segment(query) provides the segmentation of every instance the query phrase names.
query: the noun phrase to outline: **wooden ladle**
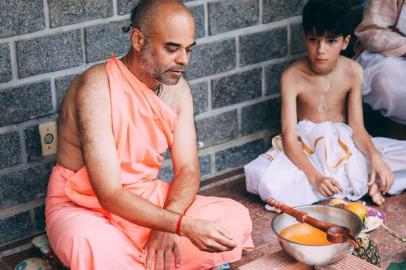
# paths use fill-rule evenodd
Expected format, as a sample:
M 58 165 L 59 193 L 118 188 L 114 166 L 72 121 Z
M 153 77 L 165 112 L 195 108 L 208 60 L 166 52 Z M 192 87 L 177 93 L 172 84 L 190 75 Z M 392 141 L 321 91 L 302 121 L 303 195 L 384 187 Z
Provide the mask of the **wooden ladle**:
M 350 230 L 346 227 L 323 221 L 321 221 L 309 215 L 308 213 L 297 210 L 279 202 L 273 199 L 269 199 L 265 202 L 271 206 L 281 210 L 283 212 L 295 218 L 299 222 L 308 224 L 327 233 L 327 240 L 333 243 L 342 243 L 347 242 L 356 248 L 358 247 L 355 237 L 351 234 Z

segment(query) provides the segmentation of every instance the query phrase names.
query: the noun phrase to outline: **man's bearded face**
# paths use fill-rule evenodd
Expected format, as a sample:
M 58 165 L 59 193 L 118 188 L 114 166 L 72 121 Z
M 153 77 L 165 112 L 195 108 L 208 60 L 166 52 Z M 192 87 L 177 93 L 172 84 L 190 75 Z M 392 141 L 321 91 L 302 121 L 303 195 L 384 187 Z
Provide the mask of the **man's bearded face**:
M 143 61 L 145 70 L 151 75 L 151 77 L 160 82 L 167 85 L 173 85 L 177 84 L 181 77 L 184 71 L 186 66 L 178 64 L 165 64 L 173 62 L 172 58 L 168 55 L 163 55 L 157 56 L 159 55 L 154 54 L 153 50 L 149 42 L 147 41 L 140 55 L 141 60 Z

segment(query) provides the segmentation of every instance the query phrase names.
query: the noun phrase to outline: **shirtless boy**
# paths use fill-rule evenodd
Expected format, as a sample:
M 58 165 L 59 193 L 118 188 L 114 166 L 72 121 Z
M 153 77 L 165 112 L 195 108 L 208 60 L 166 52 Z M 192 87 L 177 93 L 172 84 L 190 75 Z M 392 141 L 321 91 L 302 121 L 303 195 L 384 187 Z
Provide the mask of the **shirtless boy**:
M 371 139 L 363 124 L 362 99 L 361 91 L 362 85 L 362 69 L 357 62 L 340 55 L 341 50 L 346 49 L 350 39 L 351 23 L 348 4 L 342 0 L 327 1 L 321 0 L 310 0 L 305 7 L 303 16 L 304 40 L 308 56 L 295 62 L 284 71 L 281 80 L 281 90 L 282 110 L 281 114 L 282 136 L 278 136 L 273 139 L 273 147 L 267 152 L 245 166 L 248 191 L 259 194 L 263 200 L 274 198 L 292 206 L 310 204 L 331 197 L 357 200 L 368 192 L 376 204 L 381 205 L 384 201 L 382 194 L 399 192 L 399 190 L 390 190 L 394 181 L 392 170 L 401 170 L 406 168 L 398 158 L 406 153 L 406 143 L 382 138 Z

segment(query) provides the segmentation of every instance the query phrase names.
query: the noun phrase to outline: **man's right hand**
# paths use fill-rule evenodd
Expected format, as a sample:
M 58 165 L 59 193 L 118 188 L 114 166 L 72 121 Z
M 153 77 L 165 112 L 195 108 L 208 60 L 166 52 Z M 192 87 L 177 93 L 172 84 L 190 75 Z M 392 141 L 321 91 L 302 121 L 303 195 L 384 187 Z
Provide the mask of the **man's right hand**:
M 181 235 L 186 237 L 197 247 L 202 251 L 211 252 L 220 252 L 232 250 L 236 245 L 231 236 L 228 232 L 217 223 L 185 216 L 183 219 L 181 226 Z
M 320 176 L 316 178 L 312 184 L 316 189 L 319 193 L 320 192 L 323 196 L 328 197 L 332 196 L 341 192 L 343 192 L 343 189 L 339 182 L 334 179 L 335 178 L 323 176 Z

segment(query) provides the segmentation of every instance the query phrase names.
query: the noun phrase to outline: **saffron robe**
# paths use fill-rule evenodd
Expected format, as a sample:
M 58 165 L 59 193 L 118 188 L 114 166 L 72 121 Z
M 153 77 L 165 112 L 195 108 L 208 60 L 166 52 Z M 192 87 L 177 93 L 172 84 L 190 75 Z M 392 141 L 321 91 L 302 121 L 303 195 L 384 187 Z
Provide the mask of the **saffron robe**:
M 306 156 L 313 166 L 323 175 L 334 178 L 343 187 L 344 191 L 332 197 L 336 198 L 357 200 L 368 193 L 368 179 L 369 167 L 368 160 L 355 145 L 352 139 L 352 129 L 344 123 L 328 122 L 314 123 L 305 119 L 298 123 L 296 131 Z M 247 191 L 259 195 L 264 201 L 270 198 L 274 198 L 292 207 L 311 204 L 322 200 L 326 198 L 311 185 L 303 171 L 298 168 L 288 157 L 283 150 L 282 136 L 276 136 L 272 141 L 273 147 L 257 158 L 244 166 L 246 181 Z M 399 193 L 406 188 L 406 142 L 387 138 L 373 138 L 374 145 L 380 152 L 390 168 L 394 171 L 395 181 L 388 193 L 393 194 Z
M 52 248 L 61 261 L 73 270 L 106 269 L 134 270 L 145 269 L 144 247 L 150 234 L 150 229 L 132 223 L 103 209 L 100 205 L 90 183 L 86 166 L 75 172 L 56 164 L 51 173 L 46 202 L 46 215 L 47 233 Z M 108 77 L 111 101 L 112 127 L 117 151 L 120 162 L 122 187 L 161 207 L 164 205 L 170 185 L 164 181 L 157 179 L 163 158 L 161 153 L 173 145 L 173 134 L 177 115 L 153 93 L 146 85 L 141 82 L 119 61 L 113 56 L 106 64 L 106 72 Z M 243 249 L 253 248 L 251 236 L 252 226 L 248 211 L 244 206 L 232 200 L 223 198 L 197 196 L 194 202 L 187 211 L 188 216 L 204 219 L 212 221 L 216 220 L 231 233 L 238 246 L 229 252 L 211 253 L 200 251 L 186 237 L 181 237 L 180 247 L 181 251 L 181 265 L 179 269 L 208 269 L 224 263 L 239 260 Z M 172 255 L 172 268 L 174 268 L 174 256 Z

